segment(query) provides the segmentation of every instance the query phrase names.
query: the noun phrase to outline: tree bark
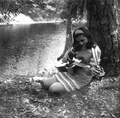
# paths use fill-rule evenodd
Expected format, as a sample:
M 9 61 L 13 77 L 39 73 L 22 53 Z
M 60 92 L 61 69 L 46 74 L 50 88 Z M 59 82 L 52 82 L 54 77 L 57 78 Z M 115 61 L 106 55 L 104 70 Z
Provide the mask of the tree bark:
M 71 23 L 72 25 L 71 21 L 71 17 L 70 14 L 67 18 L 66 32 L 66 38 L 65 45 L 64 49 L 62 53 L 57 59 L 59 61 L 64 55 L 66 51 L 72 47 L 72 35 L 71 30 L 72 32 Z
M 120 72 L 119 73 L 120 68 L 119 65 L 120 65 L 119 61 L 120 57 L 120 53 L 119 50 L 120 44 L 118 32 L 119 27 L 118 16 L 118 1 L 116 0 L 88 0 L 87 3 L 87 12 L 88 26 L 93 38 L 97 43 L 101 49 L 102 53 L 101 61 L 101 65 L 105 68 L 106 74 L 109 76 L 118 75 Z

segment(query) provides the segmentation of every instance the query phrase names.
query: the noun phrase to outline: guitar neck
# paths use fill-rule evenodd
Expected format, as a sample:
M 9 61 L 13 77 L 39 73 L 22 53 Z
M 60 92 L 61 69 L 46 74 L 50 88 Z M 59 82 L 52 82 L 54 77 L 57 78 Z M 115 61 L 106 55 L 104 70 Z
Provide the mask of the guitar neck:
M 88 65 L 83 63 L 78 62 L 74 62 L 71 64 L 81 67 L 85 68 L 84 67 Z

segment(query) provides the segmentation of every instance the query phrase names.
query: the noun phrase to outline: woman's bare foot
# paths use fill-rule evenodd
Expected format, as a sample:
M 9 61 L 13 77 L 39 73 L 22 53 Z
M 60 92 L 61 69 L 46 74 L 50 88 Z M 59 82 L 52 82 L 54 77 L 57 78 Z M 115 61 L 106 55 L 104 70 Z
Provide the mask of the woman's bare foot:
M 36 81 L 41 81 L 45 79 L 44 77 L 40 77 L 37 76 L 33 77 L 33 80 Z

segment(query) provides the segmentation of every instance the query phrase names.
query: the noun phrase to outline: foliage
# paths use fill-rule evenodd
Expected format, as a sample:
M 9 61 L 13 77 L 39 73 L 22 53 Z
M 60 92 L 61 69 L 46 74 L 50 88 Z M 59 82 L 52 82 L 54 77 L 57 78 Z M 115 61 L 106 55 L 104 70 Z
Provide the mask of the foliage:
M 30 0 L 1 0 L 0 3 L 0 13 L 3 15 L 4 19 L 2 20 L 6 21 L 4 20 L 8 21 L 13 18 L 13 17 L 19 15 L 17 14 L 22 13 L 23 9 L 27 9 L 32 7 L 32 1 Z
M 6 18 L 9 18 L 11 13 L 15 15 L 19 15 L 17 14 L 21 13 L 31 16 L 34 14 L 37 14 L 38 9 L 39 11 L 39 15 L 41 15 L 46 18 L 50 18 L 48 17 L 54 18 L 58 18 L 67 19 L 68 15 L 72 15 L 70 16 L 74 19 L 81 18 L 82 15 L 83 17 L 83 13 L 85 9 L 85 2 L 86 4 L 85 0 L 1 0 L 0 3 L 0 11 L 3 16 L 4 14 Z
M 63 19 L 67 19 L 68 15 L 69 16 L 70 14 L 71 18 L 75 19 L 79 19 L 83 17 L 86 7 L 86 0 L 66 0 L 64 6 L 63 4 L 63 9 L 61 13 L 61 18 Z
M 120 92 L 119 94 L 120 86 L 119 88 L 120 82 L 120 78 L 108 78 L 104 79 L 101 81 L 95 81 L 90 84 L 90 86 L 84 88 L 80 91 L 76 91 L 69 93 L 63 94 L 65 93 L 59 94 L 54 94 L 42 89 L 40 85 L 35 83 L 31 78 L 32 77 L 19 76 L 15 76 L 17 77 L 6 79 L 6 80 L 1 78 L 0 87 L 0 117 L 3 118 L 39 118 L 37 117 L 46 118 L 76 118 L 87 118 L 85 117 L 92 118 L 119 118 L 120 114 L 119 107 L 120 109 L 119 99 L 120 101 Z
M 33 17 L 37 16 L 38 13 L 38 18 L 40 16 L 42 16 L 44 18 L 59 18 L 59 15 L 62 9 L 63 3 L 64 5 L 64 0 L 58 1 L 60 0 L 1 0 L 0 3 L 0 13 L 5 16 L 5 20 L 6 19 L 8 18 L 9 20 L 11 16 L 10 15 L 10 14 L 15 15 L 19 15 L 17 14 L 22 13 L 30 16 L 30 17 L 34 16 Z M 38 10 L 39 11 L 39 15 L 38 12 Z
M 15 13 L 19 12 L 18 11 L 18 7 L 16 6 L 17 4 L 18 3 L 14 0 L 1 0 L 0 3 L 0 12 L 3 14 L 7 14 L 8 13 L 9 15 L 10 12 Z
M 15 0 L 1 0 L 0 3 L 0 12 L 3 16 L 3 17 L 5 20 L 10 18 L 10 13 L 14 13 L 12 14 L 17 15 L 19 10 L 19 6 L 17 5 L 15 4 L 17 4 Z

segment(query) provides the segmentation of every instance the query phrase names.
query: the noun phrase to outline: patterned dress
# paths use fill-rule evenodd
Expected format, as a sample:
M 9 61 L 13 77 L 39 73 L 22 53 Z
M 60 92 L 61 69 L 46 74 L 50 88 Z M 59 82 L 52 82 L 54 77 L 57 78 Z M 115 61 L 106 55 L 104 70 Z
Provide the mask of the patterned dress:
M 73 91 L 77 89 L 79 89 L 88 84 L 89 84 L 93 76 L 93 75 L 90 69 L 88 68 L 77 67 L 77 70 L 76 68 L 74 73 L 64 72 L 57 72 L 59 73 L 55 74 L 55 78 L 63 85 L 67 92 Z M 89 51 L 87 52 L 92 54 L 91 60 L 90 58 L 90 63 L 88 63 L 92 66 L 96 65 L 96 61 L 99 62 L 100 62 L 101 51 L 100 50 L 98 46 L 95 46 L 94 50 L 93 47 L 91 50 L 87 50 Z

